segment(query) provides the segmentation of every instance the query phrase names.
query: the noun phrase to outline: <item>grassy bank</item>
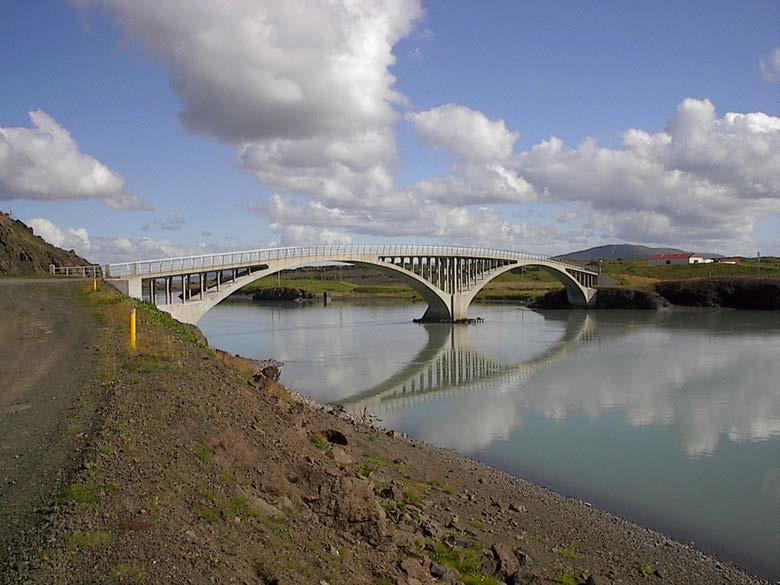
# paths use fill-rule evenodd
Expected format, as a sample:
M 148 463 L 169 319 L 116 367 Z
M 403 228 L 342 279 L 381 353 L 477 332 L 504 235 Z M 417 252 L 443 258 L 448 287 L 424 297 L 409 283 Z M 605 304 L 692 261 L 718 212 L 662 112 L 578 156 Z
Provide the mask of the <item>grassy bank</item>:
M 103 403 L 87 442 L 85 466 L 52 504 L 52 534 L 26 570 L 32 583 L 207 583 L 416 585 L 437 582 L 491 585 L 514 583 L 635 583 L 659 574 L 665 583 L 756 583 L 746 574 L 665 537 L 446 451 L 403 439 L 304 402 L 270 379 L 253 375 L 252 365 L 237 358 L 225 359 L 204 346 L 196 333 L 147 305 L 135 303 L 108 290 L 85 292 L 85 300 L 101 320 L 95 390 Z M 127 319 L 133 306 L 138 308 L 139 336 L 137 349 L 127 347 Z
M 737 265 L 722 264 L 718 263 L 687 265 L 649 266 L 646 260 L 624 260 L 606 261 L 601 264 L 602 272 L 614 279 L 621 285 L 636 287 L 651 287 L 661 281 L 735 277 L 748 278 L 780 278 L 780 260 L 773 258 L 768 258 L 759 263 L 747 261 Z

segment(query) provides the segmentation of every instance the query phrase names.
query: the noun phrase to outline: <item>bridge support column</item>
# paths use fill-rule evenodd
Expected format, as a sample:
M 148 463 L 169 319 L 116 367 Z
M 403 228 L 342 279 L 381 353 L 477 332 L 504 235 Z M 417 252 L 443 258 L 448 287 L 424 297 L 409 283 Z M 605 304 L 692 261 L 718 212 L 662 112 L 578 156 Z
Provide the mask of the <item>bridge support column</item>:
M 135 277 L 133 278 L 112 280 L 111 283 L 117 290 L 126 296 L 140 300 L 142 300 L 143 292 L 143 285 L 141 277 Z

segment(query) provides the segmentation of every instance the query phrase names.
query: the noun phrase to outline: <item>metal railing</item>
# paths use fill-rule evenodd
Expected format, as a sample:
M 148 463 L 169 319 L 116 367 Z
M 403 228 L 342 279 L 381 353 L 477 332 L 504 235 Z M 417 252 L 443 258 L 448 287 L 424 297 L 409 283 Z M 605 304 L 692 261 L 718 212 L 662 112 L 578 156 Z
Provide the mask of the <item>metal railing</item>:
M 103 274 L 103 267 L 100 265 L 66 266 L 57 266 L 52 264 L 48 266 L 50 274 L 64 276 L 84 278 L 102 278 Z
M 576 265 L 559 261 L 544 255 L 488 248 L 429 245 L 398 245 L 355 244 L 351 245 L 324 245 L 297 247 L 272 248 L 138 261 L 106 265 L 105 274 L 107 278 L 123 278 L 141 276 L 163 275 L 173 272 L 217 270 L 283 260 L 318 257 L 336 261 L 348 261 L 364 255 L 386 256 L 427 257 L 463 257 L 508 260 L 536 260 L 543 261 L 558 267 L 584 273 L 595 273 Z

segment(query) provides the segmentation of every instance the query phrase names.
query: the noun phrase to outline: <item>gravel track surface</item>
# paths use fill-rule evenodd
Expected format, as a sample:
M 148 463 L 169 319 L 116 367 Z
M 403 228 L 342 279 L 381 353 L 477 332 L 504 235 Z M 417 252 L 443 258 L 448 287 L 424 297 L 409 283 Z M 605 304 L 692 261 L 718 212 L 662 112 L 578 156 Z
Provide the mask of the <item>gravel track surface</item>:
M 77 406 L 82 389 L 89 381 L 93 359 L 90 350 L 96 338 L 96 320 L 94 314 L 81 299 L 80 282 L 42 279 L 0 279 L 0 569 L 20 562 L 20 549 L 26 547 L 37 537 L 46 519 L 40 508 L 49 506 L 59 484 L 68 471 L 78 465 L 80 437 L 77 432 L 68 433 L 69 415 Z

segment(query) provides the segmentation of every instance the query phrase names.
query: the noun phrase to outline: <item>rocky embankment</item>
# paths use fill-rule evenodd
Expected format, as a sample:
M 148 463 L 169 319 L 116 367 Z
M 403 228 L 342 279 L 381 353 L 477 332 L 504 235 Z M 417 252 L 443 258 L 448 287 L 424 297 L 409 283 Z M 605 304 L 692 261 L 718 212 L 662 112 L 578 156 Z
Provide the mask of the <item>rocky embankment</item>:
M 50 530 L 40 538 L 40 547 L 0 570 L 9 583 L 178 583 L 430 585 L 437 583 L 473 585 L 662 583 L 679 585 L 760 582 L 743 571 L 657 533 L 460 456 L 375 427 L 331 407 L 320 407 L 293 394 L 278 383 L 278 366 L 252 363 L 208 349 L 192 332 L 147 305 L 139 309 L 139 344 L 136 350 L 126 348 L 126 320 L 131 304 L 107 292 L 84 293 L 102 321 L 94 382 L 86 397 L 100 403 L 93 430 L 84 437 L 84 462 L 78 475 L 67 480 L 58 497 L 41 511 L 49 517 Z
M 761 310 L 780 310 L 780 281 L 773 279 L 741 278 L 721 278 L 657 282 L 654 291 L 614 287 L 600 288 L 596 300 L 595 309 L 626 309 L 657 310 L 676 306 L 718 308 L 716 307 Z M 548 293 L 531 306 L 535 308 L 548 309 L 570 308 L 565 290 L 559 289 Z
M 695 307 L 722 307 L 742 309 L 765 310 L 780 310 L 780 281 L 772 279 L 745 278 L 741 279 L 733 278 L 723 279 L 704 279 L 662 282 L 656 285 L 657 292 L 673 304 L 677 305 Z
M 634 289 L 605 287 L 599 289 L 596 299 L 595 309 L 632 309 L 657 310 L 670 307 L 670 303 L 660 295 L 651 291 L 635 290 Z M 559 289 L 548 293 L 530 306 L 534 308 L 547 309 L 554 309 L 571 308 L 565 289 Z

